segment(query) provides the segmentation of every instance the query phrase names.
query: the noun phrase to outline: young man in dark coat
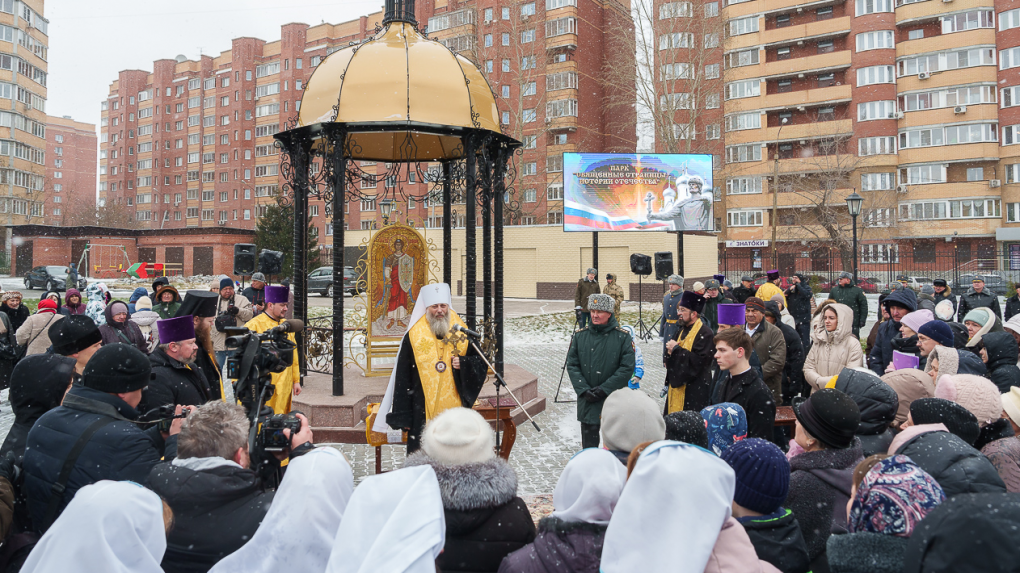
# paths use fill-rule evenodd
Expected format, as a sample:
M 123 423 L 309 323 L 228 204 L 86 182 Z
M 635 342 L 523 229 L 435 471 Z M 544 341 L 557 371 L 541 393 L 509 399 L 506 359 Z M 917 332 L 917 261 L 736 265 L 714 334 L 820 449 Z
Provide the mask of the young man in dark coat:
M 893 347 L 892 343 L 893 339 L 902 338 L 900 330 L 901 324 L 900 320 L 909 313 L 917 310 L 915 292 L 909 289 L 899 288 L 891 293 L 881 303 L 889 313 L 890 319 L 875 326 L 877 333 L 874 346 L 867 359 L 868 367 L 879 376 L 884 375 L 888 366 L 892 360 Z
M 704 308 L 706 302 L 704 297 L 692 291 L 685 291 L 681 298 L 678 314 L 681 328 L 672 339 L 666 342 L 667 358 L 667 369 L 666 382 L 669 387 L 664 414 L 682 410 L 699 411 L 711 404 L 712 378 L 712 357 L 714 353 L 713 332 L 709 325 L 702 320 L 700 315 Z
M 809 280 L 804 275 L 796 274 L 790 277 L 791 286 L 785 292 L 788 305 L 788 310 L 795 322 L 795 329 L 801 339 L 801 343 L 805 353 L 810 346 L 811 306 L 813 295 Z
M 579 279 L 575 291 L 575 313 L 580 328 L 585 328 L 589 322 L 591 313 L 588 304 L 589 297 L 593 294 L 597 294 L 601 293 L 600 287 L 597 278 L 597 269 L 593 268 L 588 268 L 585 277 Z
M 249 468 L 248 436 L 249 424 L 241 406 L 222 402 L 212 402 L 189 412 L 178 437 L 178 458 L 172 463 L 160 463 L 153 468 L 148 478 L 148 486 L 167 502 L 174 514 L 174 526 L 168 534 L 166 550 L 161 565 L 166 573 L 205 573 L 221 559 L 237 550 L 254 535 L 270 506 L 274 493 L 266 489 L 254 470 Z
M 193 317 L 188 316 L 157 320 L 160 343 L 149 357 L 154 378 L 143 393 L 143 398 L 138 410 L 142 414 L 166 404 L 189 406 L 199 406 L 213 399 L 209 383 L 201 369 L 194 366 L 199 349 L 196 339 Z
M 960 323 L 964 322 L 965 317 L 968 312 L 977 308 L 986 307 L 990 309 L 995 315 L 1001 319 L 1002 313 L 997 294 L 987 291 L 983 279 L 979 277 L 975 277 L 972 281 L 972 288 L 960 296 L 958 308 L 958 318 Z
M 748 356 L 751 351 L 751 339 L 743 329 L 734 328 L 721 331 L 714 339 L 715 350 L 714 357 L 719 368 L 730 373 L 722 385 L 716 388 L 711 403 L 733 402 L 744 408 L 748 427 L 748 437 L 769 440 L 773 439 L 773 430 L 776 411 L 776 405 L 772 393 L 762 380 L 758 373 L 748 362 Z
M 90 360 L 83 373 L 81 386 L 75 385 L 64 398 L 62 405 L 44 414 L 29 432 L 23 465 L 25 494 L 33 526 L 38 531 L 44 531 L 66 506 L 81 487 L 103 480 L 145 482 L 151 470 L 161 458 L 172 459 L 176 451 L 176 435 L 180 429 L 180 419 L 174 420 L 168 435 L 162 435 L 155 425 L 143 431 L 135 422 L 143 388 L 150 383 L 151 367 L 147 356 L 131 345 L 116 344 L 100 348 Z M 63 492 L 53 499 L 53 490 L 65 461 L 78 441 L 91 428 L 95 432 L 85 444 L 73 467 Z
M 577 396 L 577 417 L 581 427 L 582 448 L 598 447 L 600 440 L 601 413 L 604 402 L 611 392 L 626 387 L 634 372 L 635 354 L 631 335 L 619 328 L 616 319 L 612 314 L 616 302 L 609 295 L 594 294 L 589 297 L 588 303 L 592 316 L 592 325 L 576 333 L 568 351 L 566 370 Z

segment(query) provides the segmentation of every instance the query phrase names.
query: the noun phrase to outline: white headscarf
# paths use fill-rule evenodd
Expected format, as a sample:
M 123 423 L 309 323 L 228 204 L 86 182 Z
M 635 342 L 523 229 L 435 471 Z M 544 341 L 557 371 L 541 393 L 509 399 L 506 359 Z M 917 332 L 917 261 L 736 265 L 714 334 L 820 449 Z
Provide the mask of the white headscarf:
M 243 546 L 217 563 L 209 573 L 243 572 L 248 573 L 294 571 L 305 573 L 321 573 L 325 570 L 341 519 L 354 490 L 352 469 L 340 452 L 330 447 L 320 447 L 291 461 L 270 508 L 253 537 Z
M 161 563 L 166 547 L 166 533 L 164 527 L 162 501 L 157 494 L 133 482 L 117 482 L 105 480 L 81 488 L 32 551 L 21 570 L 25 573 L 93 573 L 162 573 Z
M 604 525 L 608 524 L 627 479 L 626 468 L 610 451 L 597 448 L 587 448 L 576 454 L 568 463 L 561 474 L 553 494 L 554 508 L 552 516 L 567 522 L 582 522 Z
M 629 573 L 637 571 L 683 573 L 703 573 L 724 523 L 730 515 L 735 485 L 735 474 L 727 463 L 699 447 L 672 441 L 658 441 L 643 451 L 620 497 L 607 529 L 600 569 L 602 573 Z
M 332 573 L 436 573 L 435 561 L 445 545 L 445 519 L 439 486 L 434 470 L 427 464 L 367 477 L 354 492 L 340 525 L 326 571 Z
M 451 303 L 452 299 L 450 286 L 445 283 L 434 283 L 423 286 L 420 290 L 409 320 L 407 331 L 409 331 L 425 313 L 428 307 L 437 304 L 446 304 L 452 308 Z M 386 422 L 386 415 L 392 411 L 393 394 L 395 386 L 396 364 L 400 358 L 400 351 L 399 349 L 384 397 L 373 425 L 372 430 L 376 432 L 385 433 L 392 430 Z

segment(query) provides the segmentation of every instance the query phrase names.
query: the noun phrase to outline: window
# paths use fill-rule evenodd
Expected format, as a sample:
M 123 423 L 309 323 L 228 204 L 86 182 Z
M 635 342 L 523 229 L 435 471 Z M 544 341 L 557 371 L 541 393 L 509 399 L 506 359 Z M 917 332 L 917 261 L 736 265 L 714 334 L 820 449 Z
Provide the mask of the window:
M 576 6 L 576 0 L 546 0 L 546 10 L 552 10 L 567 6 Z
M 501 97 L 504 99 L 509 99 L 510 97 L 510 87 L 507 85 L 503 85 L 501 88 Z
M 1020 203 L 1007 203 L 1006 208 L 1006 218 L 1007 222 L 1020 222 Z
M 946 182 L 946 176 L 947 168 L 945 164 L 925 164 L 902 168 L 900 170 L 899 180 L 901 184 L 921 184 L 942 183 Z
M 537 113 L 536 109 L 525 109 L 522 113 L 522 119 L 524 123 L 529 123 L 537 121 Z
M 435 32 L 474 23 L 474 10 L 470 9 L 465 9 L 445 14 L 437 15 L 429 19 L 427 27 L 428 32 Z
M 525 149 L 535 149 L 537 145 L 537 136 L 533 135 L 525 135 L 522 137 L 523 147 Z
M 704 35 L 704 48 L 708 49 L 715 48 L 719 46 L 719 35 L 715 33 L 710 33 Z
M 537 202 L 537 194 L 536 189 L 533 188 L 524 190 L 523 195 L 523 201 L 527 203 L 533 203 Z
M 733 227 L 763 226 L 763 211 L 759 210 L 729 210 L 727 213 L 727 226 Z
M 705 131 L 706 139 L 712 140 L 716 140 L 721 138 L 721 130 L 719 124 L 710 124 L 705 126 Z
M 896 110 L 896 101 L 885 100 L 883 101 L 876 101 L 858 104 L 858 121 L 864 121 L 882 119 L 888 119 L 893 118 Z
M 547 199 L 551 201 L 554 200 L 563 200 L 563 183 L 551 183 L 547 188 Z
M 1004 126 L 1002 130 L 1002 145 L 1014 145 L 1020 143 L 1020 125 L 1011 125 L 1009 126 Z
M 718 79 L 720 76 L 720 64 L 710 64 L 705 66 L 705 79 Z
M 898 244 L 865 244 L 861 246 L 861 254 L 860 263 L 899 263 L 898 256 Z
M 911 40 L 920 39 L 924 38 L 924 31 L 923 27 L 918 29 L 908 31 L 908 39 Z
M 727 179 L 726 184 L 726 191 L 728 195 L 737 194 L 760 194 L 762 191 L 762 177 L 737 177 Z
M 719 94 L 715 93 L 711 93 L 706 95 L 706 100 L 705 105 L 706 109 L 717 109 L 720 107 L 720 103 L 721 99 Z
M 671 80 L 692 78 L 691 77 L 690 69 L 691 70 L 690 64 L 681 62 L 678 63 L 666 64 L 661 67 L 661 80 Z
M 670 33 L 668 34 L 664 34 L 659 37 L 659 49 L 661 50 L 681 48 L 688 48 L 692 46 L 694 41 L 694 33 Z
M 719 2 L 709 2 L 704 4 L 704 17 L 717 17 L 719 14 Z
M 546 173 L 558 173 L 563 171 L 563 155 L 552 155 L 547 157 L 546 166 Z
M 280 64 L 278 61 L 256 66 L 256 78 L 260 78 L 280 73 Z
M 503 33 L 501 36 L 501 45 L 505 46 L 509 46 L 510 44 L 510 34 L 508 33 Z M 523 37 L 523 33 L 522 31 L 522 35 Z
M 521 66 L 522 70 L 527 70 L 536 68 L 537 62 L 536 57 L 532 55 L 533 56 L 526 56 L 522 57 Z
M 835 73 L 829 73 L 827 74 L 821 74 L 817 76 L 817 83 L 819 88 L 824 87 L 829 87 L 835 85 Z
M 861 175 L 861 188 L 866 191 L 889 190 L 893 189 L 895 182 L 895 173 L 866 173 Z
M 1020 164 L 1009 164 L 1004 166 L 1005 168 L 1006 176 L 1005 174 L 1006 183 L 1015 183 L 1020 182 Z
M 892 31 L 888 30 L 880 30 L 882 31 L 867 32 L 856 35 L 856 51 L 859 52 L 877 49 L 894 48 L 894 35 Z
M 901 60 L 898 63 L 900 75 L 913 75 L 923 72 L 932 72 L 995 64 L 995 54 L 993 48 L 975 48 L 963 50 L 937 53 L 919 56 Z M 1002 50 L 1003 58 L 1009 61 L 1007 54 L 1011 50 Z M 1015 48 L 1014 58 L 1020 56 L 1020 48 Z M 1004 66 L 1003 69 L 1014 66 Z
M 510 123 L 510 113 L 505 111 L 501 113 L 501 124 L 504 125 L 509 125 Z
M 994 18 L 992 10 L 973 10 L 966 12 L 941 17 L 942 30 L 942 34 L 946 34 L 980 28 L 994 28 Z
M 687 93 L 672 93 L 660 95 L 660 107 L 667 110 L 691 109 L 691 94 Z
M 756 110 L 752 112 L 730 115 L 725 118 L 726 132 L 751 129 L 759 129 L 761 126 L 761 113 Z
M 789 14 L 778 14 L 775 19 L 776 27 L 779 28 L 788 27 L 791 22 L 791 18 Z
M 551 74 L 546 76 L 546 91 L 555 91 L 565 89 L 576 89 L 578 86 L 577 76 L 576 72 L 570 71 Z M 531 93 L 526 93 L 530 90 L 526 89 L 524 95 L 535 95 L 535 82 L 528 83 Z
M 538 163 L 534 162 L 523 163 L 521 172 L 522 176 L 532 176 L 537 175 L 537 164 Z
M 278 94 L 280 90 L 279 87 L 279 82 L 267 84 L 256 87 L 255 97 L 258 98 L 264 97 L 270 95 Z
M 827 7 L 823 7 L 816 10 L 816 21 L 827 20 L 833 18 L 833 9 L 831 5 Z
M 756 47 L 751 49 L 743 50 L 729 53 L 726 58 L 727 66 L 730 68 L 759 64 L 759 51 Z
M 981 167 L 977 167 L 975 168 L 967 168 L 966 175 L 968 182 L 973 182 L 980 181 L 984 180 L 984 169 Z
M 865 156 L 883 154 L 896 154 L 895 137 L 888 136 L 859 138 L 859 156 Z
M 1014 28 L 1020 27 L 1020 8 L 1016 8 L 999 13 L 999 30 L 1003 31 Z
M 833 41 L 819 41 L 816 45 L 818 54 L 829 53 L 834 52 L 834 45 Z
M 959 105 L 964 105 L 986 103 L 995 103 L 995 95 L 994 86 L 973 86 L 945 89 L 928 92 L 914 93 L 900 97 L 900 109 L 907 111 L 952 107 Z M 1009 99 L 1011 103 L 1013 94 L 1008 92 L 1006 87 L 1003 91 L 1003 102 Z
M 726 85 L 726 100 L 750 97 L 755 97 L 760 95 L 760 86 L 761 84 L 759 79 L 753 79 L 735 82 L 732 82 Z
M 575 117 L 578 115 L 577 104 L 577 100 L 571 99 L 548 101 L 546 108 L 546 118 L 553 118 L 569 116 Z
M 546 37 L 548 38 L 566 34 L 572 34 L 576 33 L 576 20 L 572 17 L 567 17 L 563 18 L 560 18 L 546 22 Z M 534 32 L 532 29 L 532 35 Z
M 726 157 L 727 163 L 761 161 L 761 144 L 757 144 L 730 146 L 726 147 Z
M 857 17 L 869 14 L 886 12 L 887 13 L 892 13 L 894 9 L 892 0 L 856 0 L 855 4 Z
M 683 17 L 692 17 L 694 11 L 692 2 L 669 2 L 671 3 L 662 4 L 659 8 L 659 20 Z
M 535 2 L 532 2 L 521 5 L 521 16 L 526 17 L 535 15 L 536 11 Z

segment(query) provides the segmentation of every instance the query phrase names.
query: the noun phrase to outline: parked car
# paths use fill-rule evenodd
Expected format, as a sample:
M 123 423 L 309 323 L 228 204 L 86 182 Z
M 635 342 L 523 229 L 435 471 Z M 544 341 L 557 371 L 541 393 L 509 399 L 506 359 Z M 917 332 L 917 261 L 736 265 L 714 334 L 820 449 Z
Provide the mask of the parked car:
M 333 297 L 333 266 L 324 266 L 316 269 L 311 272 L 308 277 L 308 291 L 317 293 L 322 296 Z M 356 272 L 352 267 L 345 267 L 344 270 L 343 288 L 344 292 L 353 295 L 359 294 L 365 290 L 365 279 L 358 280 Z
M 62 266 L 38 266 L 26 273 L 24 280 L 25 288 L 30 290 L 35 288 L 42 289 L 49 291 L 66 291 L 67 288 L 66 283 L 70 268 Z M 87 280 L 79 276 L 77 289 L 84 290 L 87 285 Z

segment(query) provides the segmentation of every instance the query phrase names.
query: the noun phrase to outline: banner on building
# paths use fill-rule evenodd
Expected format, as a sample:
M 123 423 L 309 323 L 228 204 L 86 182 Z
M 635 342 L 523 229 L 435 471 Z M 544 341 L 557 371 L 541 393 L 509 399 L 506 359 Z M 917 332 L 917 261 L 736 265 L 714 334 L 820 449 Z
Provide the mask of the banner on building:
M 714 231 L 714 207 L 712 156 L 705 154 L 617 154 L 565 153 L 563 161 L 564 191 L 564 231 Z

